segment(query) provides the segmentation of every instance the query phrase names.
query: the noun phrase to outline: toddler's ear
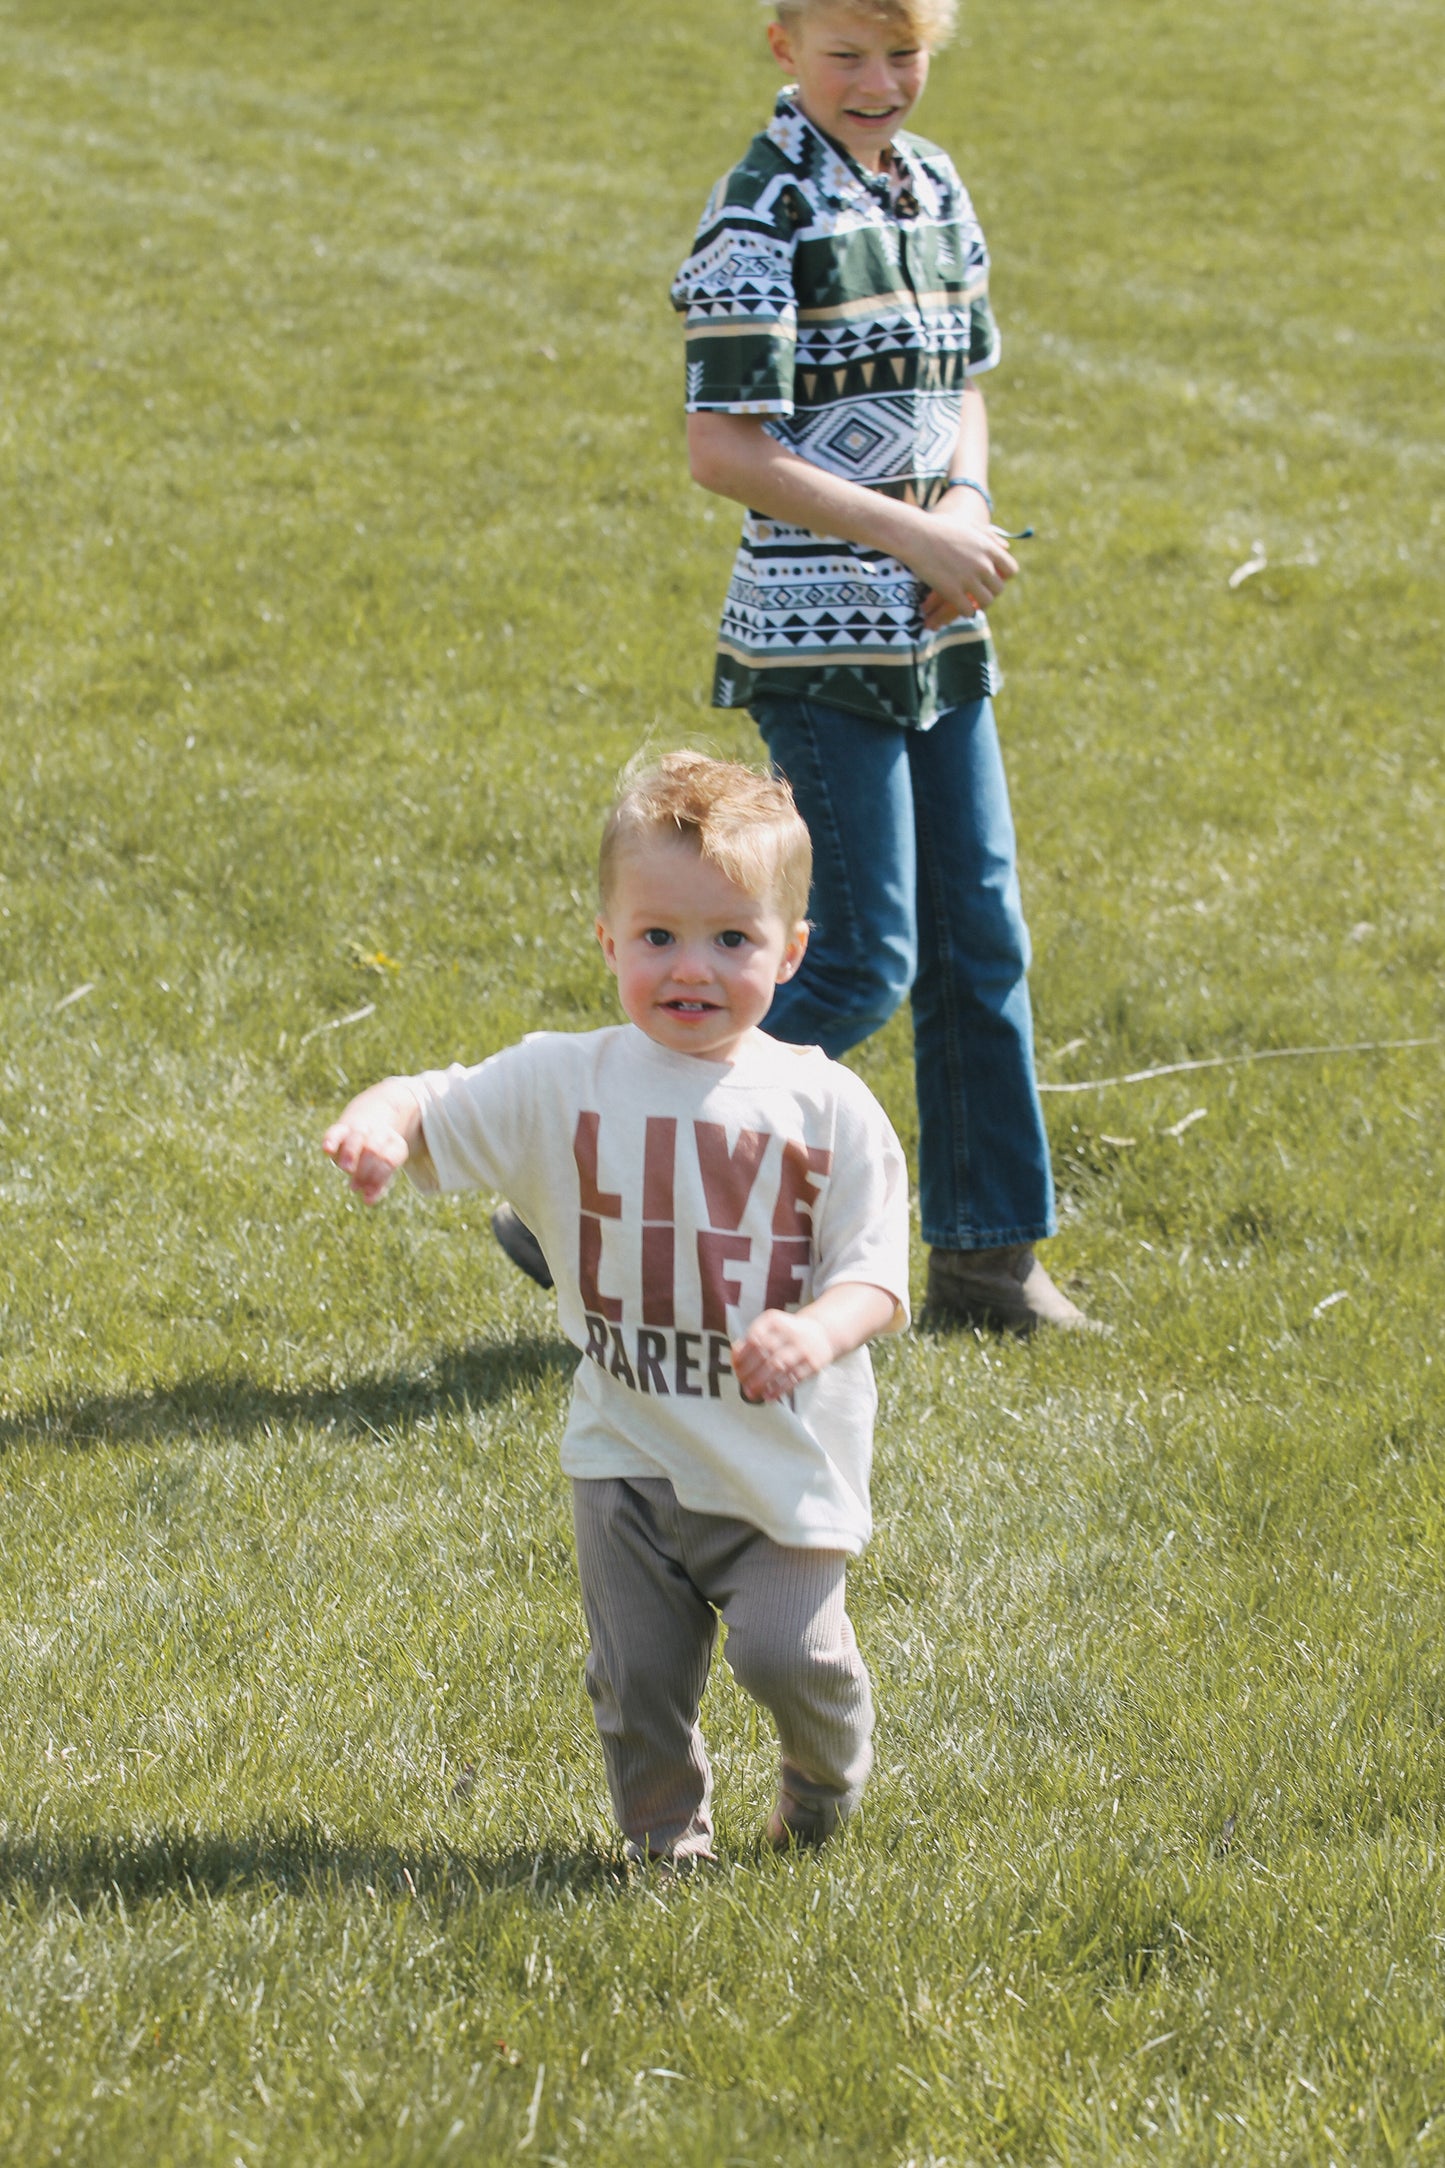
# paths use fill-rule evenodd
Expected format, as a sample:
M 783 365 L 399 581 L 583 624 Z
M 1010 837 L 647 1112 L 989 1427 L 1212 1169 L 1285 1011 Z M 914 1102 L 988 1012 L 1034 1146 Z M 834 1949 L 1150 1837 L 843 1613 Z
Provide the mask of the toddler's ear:
M 615 943 L 604 919 L 599 915 L 595 921 L 595 934 L 603 953 L 607 968 L 615 974 L 617 969 Z
M 810 930 L 807 921 L 799 921 L 794 928 L 778 968 L 777 982 L 782 983 L 791 978 L 800 966 L 807 948 Z

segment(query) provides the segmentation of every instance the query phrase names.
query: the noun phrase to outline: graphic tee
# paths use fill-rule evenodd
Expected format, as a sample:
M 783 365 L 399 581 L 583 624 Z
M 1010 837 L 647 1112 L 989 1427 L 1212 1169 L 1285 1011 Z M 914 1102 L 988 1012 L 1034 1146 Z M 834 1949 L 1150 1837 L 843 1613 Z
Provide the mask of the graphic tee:
M 908 1323 L 907 1170 L 885 1113 L 859 1079 L 814 1048 L 792 1048 L 759 1034 L 730 1067 L 659 1047 L 631 1024 L 583 1034 L 539 1033 L 479 1064 L 411 1077 L 435 1176 L 423 1160 L 409 1170 L 420 1188 L 501 1190 L 537 1235 L 555 1277 L 562 1328 L 580 1352 L 561 1460 L 571 1477 L 666 1477 L 686 1508 L 744 1519 L 784 1545 L 860 1552 L 870 1535 L 869 1474 L 876 1393 L 867 1347 L 840 1358 L 785 1401 L 756 1406 L 743 1399 L 731 1368 L 730 1345 L 765 1308 L 796 1309 L 838 1282 L 869 1282 L 895 1298 L 894 1330 Z
M 894 138 L 890 169 L 870 175 L 783 93 L 771 123 L 713 191 L 672 290 L 673 305 L 686 316 L 686 410 L 765 417 L 766 430 L 799 456 L 843 479 L 926 508 L 941 496 L 957 442 L 965 385 L 998 362 L 999 338 L 988 295 L 989 254 L 969 197 L 945 151 L 906 131 Z M 876 549 L 810 532 L 748 510 L 723 612 L 713 691 L 717 707 L 749 706 L 759 693 L 810 698 L 907 726 L 928 727 L 941 712 L 998 690 L 985 615 L 964 615 L 930 633 L 922 624 L 923 585 L 905 565 Z

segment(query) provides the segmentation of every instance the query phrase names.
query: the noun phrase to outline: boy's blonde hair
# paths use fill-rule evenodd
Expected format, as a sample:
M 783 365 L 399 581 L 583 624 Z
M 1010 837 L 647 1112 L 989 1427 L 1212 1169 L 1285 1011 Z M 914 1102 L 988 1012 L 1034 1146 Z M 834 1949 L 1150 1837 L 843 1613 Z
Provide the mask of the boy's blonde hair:
M 609 902 L 618 866 L 637 845 L 650 839 L 680 837 L 696 845 L 701 857 L 749 895 L 773 905 L 790 928 L 805 919 L 811 878 L 812 856 L 810 837 L 785 780 L 688 750 L 671 753 L 627 778 L 604 826 L 599 859 L 599 887 L 604 910 Z
M 902 24 L 929 52 L 936 51 L 949 41 L 956 26 L 957 0 L 763 0 L 770 14 L 786 28 L 795 26 L 799 20 L 819 7 L 843 9 L 865 17 Z

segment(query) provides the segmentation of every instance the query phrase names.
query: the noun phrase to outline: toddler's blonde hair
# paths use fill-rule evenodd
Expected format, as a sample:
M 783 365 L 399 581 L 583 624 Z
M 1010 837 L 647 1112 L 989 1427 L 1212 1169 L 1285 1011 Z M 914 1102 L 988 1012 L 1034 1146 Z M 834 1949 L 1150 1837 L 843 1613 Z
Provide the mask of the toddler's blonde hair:
M 695 845 L 702 857 L 746 893 L 775 907 L 789 928 L 806 918 L 812 863 L 811 841 L 788 784 L 779 778 L 687 749 L 666 755 L 627 778 L 604 826 L 599 859 L 599 887 L 604 910 L 610 901 L 618 866 L 639 843 L 656 838 L 681 838 Z
M 848 11 L 872 19 L 900 23 L 930 52 L 936 51 L 948 42 L 956 27 L 957 0 L 764 0 L 768 13 L 789 28 L 816 8 L 827 7 Z

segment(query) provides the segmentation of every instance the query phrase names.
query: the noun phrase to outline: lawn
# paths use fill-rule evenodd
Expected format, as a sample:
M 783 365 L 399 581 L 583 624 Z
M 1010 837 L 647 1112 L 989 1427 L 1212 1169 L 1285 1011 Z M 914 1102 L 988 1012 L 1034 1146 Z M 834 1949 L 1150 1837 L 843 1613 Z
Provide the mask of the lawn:
M 361 1082 L 614 1014 L 590 931 L 594 836 L 617 770 L 643 742 L 753 752 L 750 724 L 704 705 L 734 521 L 686 480 L 671 279 L 708 187 L 764 116 L 774 81 L 753 5 L 377 0 L 0 0 L 0 962 L 0 2159 L 154 2168 L 527 2161 L 568 2168 L 922 2168 L 1445 2163 L 1445 1495 L 1442 635 L 1445 45 L 1434 0 L 1098 0 L 969 7 L 918 119 L 957 153 L 991 240 L 1006 362 L 990 389 L 999 511 L 1038 533 L 996 619 L 1046 1083 L 1054 1147 L 1065 1223 L 1049 1264 L 1114 1334 L 1024 1347 L 919 1332 L 879 1351 L 878 1531 L 851 1602 L 881 1707 L 879 1772 L 857 1824 L 816 1861 L 760 1858 L 771 1741 L 722 1668 L 709 1691 L 723 1866 L 666 1891 L 622 1878 L 580 1678 L 583 1641 L 557 1447 L 571 1363 L 550 1306 L 491 1247 L 484 1200 L 357 1206 L 318 1152 L 320 1130 Z M 910 1043 L 901 1018 L 857 1057 L 911 1145 Z

